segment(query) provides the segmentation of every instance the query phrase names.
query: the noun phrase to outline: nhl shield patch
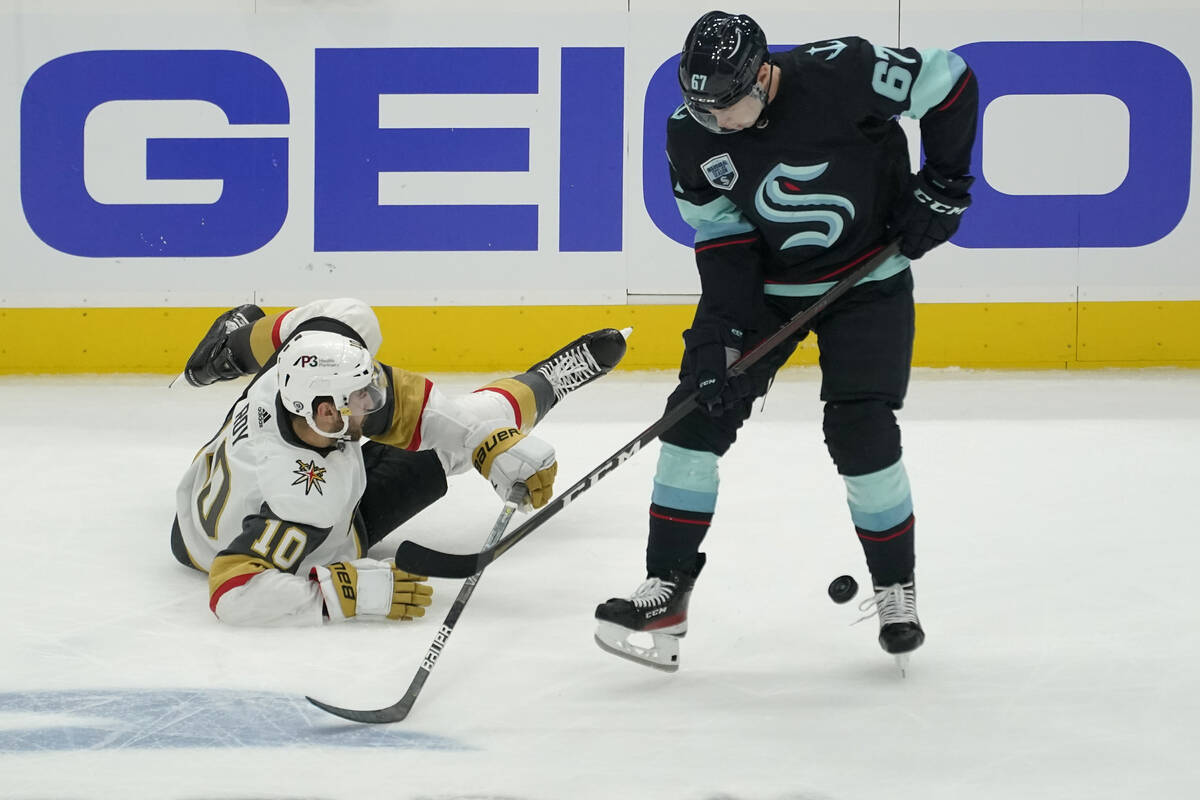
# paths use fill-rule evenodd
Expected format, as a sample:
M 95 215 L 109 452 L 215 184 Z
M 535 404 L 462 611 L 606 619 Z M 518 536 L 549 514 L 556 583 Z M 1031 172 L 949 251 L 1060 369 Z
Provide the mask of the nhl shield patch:
M 738 178 L 738 173 L 728 153 L 723 153 L 704 162 L 701 167 L 709 183 L 718 189 L 725 190 L 732 189 Z

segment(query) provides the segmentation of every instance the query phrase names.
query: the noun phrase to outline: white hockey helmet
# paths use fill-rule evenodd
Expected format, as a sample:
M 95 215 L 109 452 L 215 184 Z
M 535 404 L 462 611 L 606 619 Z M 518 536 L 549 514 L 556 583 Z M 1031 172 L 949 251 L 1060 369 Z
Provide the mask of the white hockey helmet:
M 351 338 L 327 331 L 303 331 L 293 336 L 277 354 L 277 377 L 279 394 L 284 407 L 289 411 L 303 417 L 314 432 L 327 438 L 348 438 L 350 415 L 369 413 L 382 407 L 387 399 L 387 376 L 367 349 Z M 342 428 L 336 432 L 323 431 L 317 426 L 314 417 L 314 400 L 330 397 L 342 417 Z

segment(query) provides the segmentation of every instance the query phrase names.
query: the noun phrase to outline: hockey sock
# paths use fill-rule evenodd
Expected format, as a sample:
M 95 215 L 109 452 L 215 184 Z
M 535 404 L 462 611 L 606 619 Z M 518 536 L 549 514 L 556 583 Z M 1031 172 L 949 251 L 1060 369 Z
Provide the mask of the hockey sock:
M 481 387 L 477 392 L 491 392 L 502 396 L 512 407 L 516 427 L 523 433 L 527 433 L 553 406 L 555 402 L 553 390 L 548 381 L 542 376 L 536 373 L 527 372 L 512 377 L 498 380 Z
M 847 490 L 847 499 L 854 525 L 875 585 L 884 586 L 909 580 L 913 574 L 915 562 L 915 520 L 913 515 L 911 493 L 906 472 L 901 461 L 897 461 L 890 466 L 876 472 L 865 475 L 843 477 Z
M 713 453 L 691 450 L 663 442 L 660 451 L 650 509 L 649 535 L 646 554 L 647 574 L 661 575 L 676 569 L 691 570 L 696 564 L 699 548 L 710 526 L 715 507 L 719 482 L 717 467 L 718 457 Z
M 256 321 L 250 326 L 236 330 L 229 337 L 228 345 L 238 362 L 249 368 L 248 372 L 255 372 L 266 363 L 282 343 L 279 338 L 279 324 L 291 309 L 288 311 L 270 314 Z
M 709 513 L 690 512 L 657 505 L 652 503 L 650 507 L 650 530 L 646 552 L 646 567 L 648 575 L 661 577 L 674 570 L 689 572 L 695 569 L 700 546 L 709 527 L 713 515 Z

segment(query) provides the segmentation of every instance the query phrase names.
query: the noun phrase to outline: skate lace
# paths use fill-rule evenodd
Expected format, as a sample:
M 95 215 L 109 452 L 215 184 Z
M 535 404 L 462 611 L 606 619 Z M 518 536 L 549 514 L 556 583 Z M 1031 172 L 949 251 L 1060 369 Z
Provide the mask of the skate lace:
M 629 599 L 637 609 L 664 603 L 670 600 L 673 594 L 676 584 L 672 582 L 663 581 L 658 578 L 650 578 L 641 584 L 634 592 Z
M 537 371 L 547 379 L 553 388 L 556 401 L 561 400 L 564 396 L 602 373 L 601 368 L 586 345 L 582 344 L 566 351 L 539 367 Z
M 859 605 L 859 610 L 865 614 L 852 624 L 857 624 L 878 615 L 881 627 L 896 623 L 908 623 L 919 624 L 916 609 L 915 592 L 912 583 L 902 585 L 898 583 L 877 590 L 873 596 L 866 599 Z

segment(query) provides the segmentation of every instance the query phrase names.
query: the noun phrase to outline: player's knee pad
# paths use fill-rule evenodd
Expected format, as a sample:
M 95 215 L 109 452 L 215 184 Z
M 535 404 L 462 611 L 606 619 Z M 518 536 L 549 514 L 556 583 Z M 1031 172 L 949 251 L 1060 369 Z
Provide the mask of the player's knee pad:
M 892 408 L 881 399 L 849 402 L 828 402 L 825 407 L 823 427 L 827 448 L 841 475 L 863 475 L 881 470 L 899 460 L 901 453 L 900 431 Z

